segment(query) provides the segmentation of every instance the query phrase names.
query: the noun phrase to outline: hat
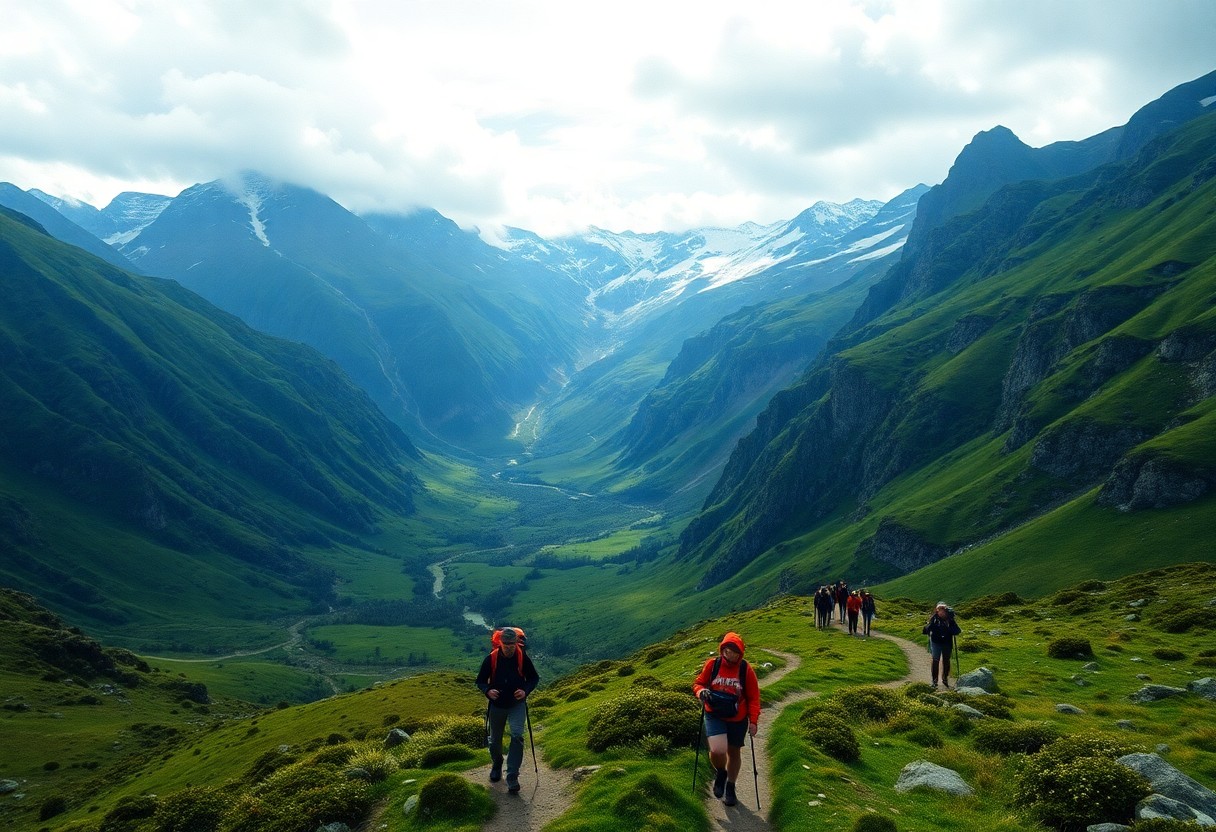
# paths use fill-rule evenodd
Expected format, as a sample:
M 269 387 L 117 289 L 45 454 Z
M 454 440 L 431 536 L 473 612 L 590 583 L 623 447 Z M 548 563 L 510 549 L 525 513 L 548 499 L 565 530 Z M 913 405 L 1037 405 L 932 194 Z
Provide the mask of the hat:
M 505 645 L 508 644 L 516 644 L 518 636 L 516 632 L 513 628 L 505 627 L 500 630 L 500 642 Z
M 948 604 L 944 601 L 940 601 L 936 604 L 936 608 L 948 608 Z

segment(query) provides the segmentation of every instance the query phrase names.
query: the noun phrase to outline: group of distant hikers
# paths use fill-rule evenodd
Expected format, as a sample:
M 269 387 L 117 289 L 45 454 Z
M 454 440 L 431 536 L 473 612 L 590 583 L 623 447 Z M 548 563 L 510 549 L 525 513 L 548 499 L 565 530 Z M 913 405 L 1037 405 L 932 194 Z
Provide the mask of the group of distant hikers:
M 839 623 L 844 624 L 847 618 L 850 635 L 858 635 L 858 618 L 862 619 L 865 637 L 870 637 L 871 623 L 876 614 L 876 603 L 872 594 L 867 590 L 850 590 L 846 582 L 840 579 L 836 584 L 820 586 L 813 597 L 812 603 L 816 613 L 817 629 L 830 628 L 834 611 L 838 611 Z
M 710 763 L 715 773 L 711 792 L 727 806 L 737 805 L 736 783 L 742 764 L 742 749 L 748 736 L 757 735 L 761 706 L 758 678 L 754 670 L 744 658 L 745 642 L 736 632 L 727 632 L 719 642 L 716 656 L 708 657 L 691 686 L 702 707 L 702 728 L 707 739 Z M 532 731 L 526 701 L 539 682 L 538 672 L 526 652 L 526 638 L 522 628 L 504 627 L 492 633 L 493 650 L 483 661 L 475 682 L 488 701 L 485 719 L 491 763 L 490 782 L 499 782 L 504 776 L 503 738 L 509 726 L 510 732 L 505 762 L 505 774 L 508 793 L 520 792 L 519 773 L 524 754 L 524 730 Z M 840 624 L 849 619 L 849 632 L 856 635 L 858 615 L 864 619 L 864 635 L 868 637 L 876 607 L 874 598 L 867 590 L 851 591 L 842 580 L 834 585 L 820 587 L 813 599 L 818 629 L 829 627 L 834 609 L 840 609 Z M 940 682 L 949 689 L 950 658 L 955 636 L 962 634 L 951 608 L 940 601 L 921 630 L 929 639 L 932 685 L 935 690 Z

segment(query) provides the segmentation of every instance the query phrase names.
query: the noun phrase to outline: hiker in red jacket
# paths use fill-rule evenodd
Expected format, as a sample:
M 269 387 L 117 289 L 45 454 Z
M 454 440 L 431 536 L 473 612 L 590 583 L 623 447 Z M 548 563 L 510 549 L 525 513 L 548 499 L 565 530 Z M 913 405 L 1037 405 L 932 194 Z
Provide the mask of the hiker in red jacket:
M 726 806 L 734 806 L 737 802 L 735 787 L 742 760 L 741 750 L 748 732 L 754 737 L 757 732 L 761 706 L 758 680 L 754 670 L 743 658 L 745 646 L 740 636 L 729 631 L 720 641 L 718 657 L 708 659 L 693 683 L 693 692 L 702 701 L 710 761 L 716 772 L 713 788 L 714 797 L 722 798 Z
M 856 635 L 858 631 L 858 622 L 859 616 L 862 606 L 862 600 L 858 591 L 854 591 L 848 595 L 846 603 L 847 607 L 848 627 L 850 635 Z

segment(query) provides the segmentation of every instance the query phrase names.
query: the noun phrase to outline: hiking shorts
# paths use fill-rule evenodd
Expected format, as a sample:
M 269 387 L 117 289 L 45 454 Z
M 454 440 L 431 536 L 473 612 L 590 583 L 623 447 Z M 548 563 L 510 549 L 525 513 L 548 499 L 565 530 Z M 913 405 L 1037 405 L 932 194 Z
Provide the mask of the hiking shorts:
M 733 722 L 720 719 L 710 714 L 704 713 L 706 737 L 726 734 L 728 745 L 734 747 L 744 747 L 749 724 L 747 719 Z

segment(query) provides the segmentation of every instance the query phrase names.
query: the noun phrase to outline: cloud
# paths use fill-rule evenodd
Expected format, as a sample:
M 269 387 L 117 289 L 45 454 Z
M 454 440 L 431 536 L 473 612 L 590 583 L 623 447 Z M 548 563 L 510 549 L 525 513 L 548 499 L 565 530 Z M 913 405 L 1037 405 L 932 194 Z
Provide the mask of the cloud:
M 1100 6 L 1026 0 L 1017 4 L 987 0 L 757 0 L 752 3 L 620 0 L 609 7 L 536 0 L 403 3 L 375 0 L 47 0 L 13 7 L 0 34 L 0 178 L 99 203 L 120 190 L 155 185 L 165 191 L 249 169 L 316 188 L 359 211 L 433 207 L 465 225 L 514 225 L 552 234 L 586 225 L 644 230 L 789 218 L 818 199 L 886 198 L 917 182 L 939 182 L 962 146 L 977 132 L 1004 123 L 1030 144 L 1082 138 L 1119 123 L 1171 87 L 1209 71 L 1216 7 L 1210 0 L 1108 1 Z

